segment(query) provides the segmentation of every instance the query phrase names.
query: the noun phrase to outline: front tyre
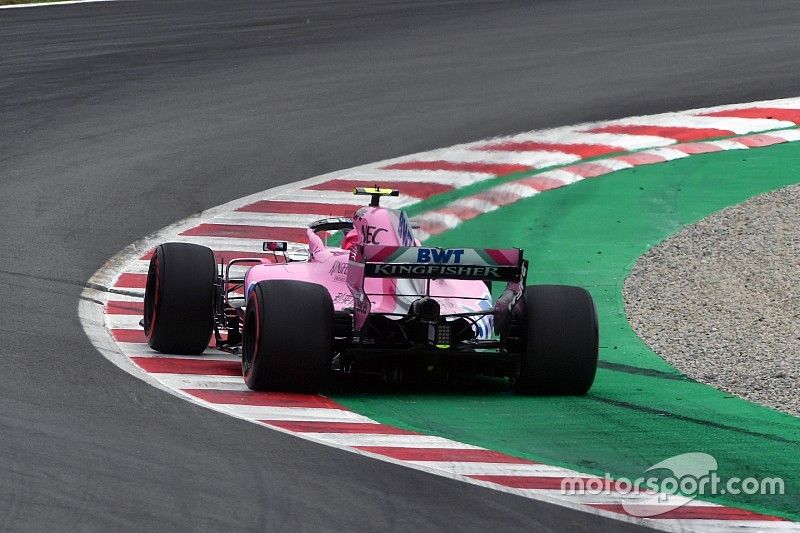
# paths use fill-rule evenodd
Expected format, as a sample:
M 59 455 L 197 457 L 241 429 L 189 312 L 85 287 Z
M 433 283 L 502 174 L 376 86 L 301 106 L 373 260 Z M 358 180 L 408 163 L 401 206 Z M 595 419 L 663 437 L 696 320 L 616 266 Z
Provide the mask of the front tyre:
M 143 324 L 149 346 L 154 350 L 165 353 L 194 355 L 202 353 L 208 345 L 214 328 L 214 296 L 216 276 L 216 264 L 213 252 L 207 247 L 186 243 L 164 243 L 156 248 L 149 265 L 145 295 Z
M 596 371 L 599 347 L 598 324 L 594 303 L 590 294 L 584 288 L 558 285 L 527 286 L 524 293 L 524 323 L 521 328 L 523 335 L 520 375 L 515 384 L 515 392 L 519 394 L 564 395 L 583 395 L 591 388 Z
M 270 280 L 257 283 L 248 298 L 243 334 L 242 365 L 245 382 L 250 389 L 317 393 L 322 385 L 329 369 L 332 355 L 334 311 L 331 297 L 327 289 L 320 285 L 301 281 L 283 280 Z

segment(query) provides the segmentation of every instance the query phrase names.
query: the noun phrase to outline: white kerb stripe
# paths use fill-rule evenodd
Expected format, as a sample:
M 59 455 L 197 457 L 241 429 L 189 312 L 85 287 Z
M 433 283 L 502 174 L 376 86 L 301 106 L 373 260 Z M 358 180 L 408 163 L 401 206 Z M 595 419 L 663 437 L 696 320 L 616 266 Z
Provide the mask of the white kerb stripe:
M 480 212 L 485 213 L 495 210 L 500 206 L 487 200 L 470 197 L 464 197 L 449 204 L 448 207 L 463 208 L 472 209 Z
M 627 118 L 610 122 L 609 125 L 633 125 L 692 128 L 711 128 L 731 131 L 736 134 L 743 134 L 760 131 L 794 126 L 794 123 L 780 120 L 698 116 L 681 114 L 664 114 L 649 116 Z
M 644 154 L 648 154 L 660 157 L 662 157 L 667 161 L 689 157 L 689 154 L 679 150 L 672 148 L 656 148 L 658 149 L 647 150 L 640 153 Z
M 773 136 L 779 137 L 784 139 L 788 142 L 800 140 L 800 129 L 790 129 L 776 132 L 769 132 L 768 135 Z
M 295 191 L 284 193 L 271 200 L 283 201 L 342 204 L 347 205 L 355 203 L 360 203 L 359 199 L 350 192 L 332 191 L 326 191 L 299 189 Z M 380 204 L 390 208 L 397 209 L 419 201 L 418 198 L 410 196 L 401 190 L 401 195 L 398 197 L 383 197 Z
M 166 358 L 170 358 L 195 360 L 241 361 L 240 356 L 228 353 L 212 348 L 208 348 L 200 355 L 182 355 L 166 354 L 152 350 L 146 343 L 132 343 L 118 342 L 117 345 L 124 354 L 129 357 Z
M 279 214 L 232 211 L 223 215 L 216 216 L 206 222 L 218 224 L 243 225 L 273 227 L 307 228 L 310 223 L 325 217 L 324 215 L 294 214 Z
M 353 447 L 360 446 L 379 446 L 413 448 L 463 449 L 483 449 L 477 446 L 461 443 L 440 437 L 421 435 L 387 435 L 383 434 L 331 433 L 312 433 L 309 437 L 324 442 Z
M 692 114 L 701 114 L 725 110 L 751 108 L 771 108 L 794 109 L 800 109 L 800 98 L 796 97 L 789 98 L 742 103 L 721 105 L 712 107 L 686 111 L 685 113 Z
M 563 492 L 559 489 L 518 489 L 522 495 L 533 497 L 545 495 L 560 500 L 583 504 L 604 504 L 637 503 L 647 501 L 651 499 L 653 495 L 631 493 L 627 494 L 614 492 L 597 494 L 584 493 L 584 494 L 577 493 L 573 494 L 569 491 Z M 690 505 L 694 501 L 684 497 L 678 498 L 675 496 L 669 495 L 671 502 L 674 497 L 685 503 L 681 505 Z
M 674 139 L 654 136 L 588 132 L 579 130 L 601 126 L 603 124 L 591 124 L 582 126 L 567 128 L 561 128 L 551 131 L 537 131 L 491 140 L 490 143 L 501 142 L 543 142 L 563 144 L 581 144 L 613 146 L 626 150 L 636 150 L 653 147 L 667 146 L 676 142 Z
M 205 402 L 214 408 L 242 417 L 257 420 L 313 421 L 336 422 L 372 422 L 370 418 L 345 410 L 326 408 L 311 408 L 264 406 L 241 405 L 231 404 L 216 404 Z
M 581 160 L 579 156 L 557 151 L 496 151 L 465 149 L 457 149 L 453 150 L 445 149 L 426 155 L 423 161 L 435 161 L 440 160 L 457 163 L 515 164 L 523 165 L 538 168 L 570 163 Z
M 242 376 L 227 376 L 205 375 L 183 374 L 151 373 L 155 378 L 168 387 L 175 389 L 209 389 L 245 392 L 249 390 L 243 380 Z
M 560 169 L 554 169 L 534 175 L 532 178 L 546 178 L 558 180 L 564 182 L 565 185 L 573 183 L 584 179 L 583 177 L 576 173 Z
M 134 296 L 122 294 L 109 293 L 107 298 L 106 303 L 143 303 L 144 297 L 142 296 Z M 144 261 L 146 265 L 150 262 Z M 146 269 L 143 273 L 147 273 Z M 136 269 L 131 270 L 136 272 Z M 136 262 L 131 263 L 135 264 Z
M 493 175 L 481 172 L 464 172 L 445 170 L 402 170 L 388 169 L 366 170 L 361 169 L 344 176 L 345 179 L 368 181 L 373 181 L 379 185 L 384 182 L 433 183 L 457 186 L 464 186 L 494 178 Z M 364 203 L 363 197 L 356 197 L 351 194 L 351 203 L 359 204 Z M 401 194 L 404 188 L 400 184 Z
M 422 224 L 426 222 L 443 225 L 449 228 L 453 228 L 461 223 L 461 219 L 457 216 L 445 213 L 433 212 L 429 212 L 412 218 L 412 223 L 418 223 Z
M 734 140 L 719 140 L 715 141 L 706 141 L 703 143 L 719 147 L 720 149 L 725 151 L 729 150 L 748 149 L 748 146 Z
M 647 525 L 654 527 L 662 527 L 669 530 L 692 531 L 708 533 L 752 532 L 785 531 L 800 531 L 800 523 L 779 521 L 745 520 L 721 520 L 699 519 L 660 519 L 656 516 L 647 520 Z
M 454 475 L 502 475 L 525 476 L 558 477 L 597 477 L 589 474 L 585 474 L 559 467 L 543 464 L 470 462 L 448 461 L 409 461 L 409 463 L 444 472 Z
M 519 183 L 510 182 L 491 188 L 484 193 L 491 198 L 492 193 L 509 194 L 516 195 L 521 198 L 527 198 L 539 194 L 539 191 L 533 187 Z
M 603 159 L 591 161 L 590 160 L 589 164 L 595 164 L 607 168 L 611 171 L 616 171 L 628 169 L 634 167 L 634 165 L 618 159 L 611 158 L 609 159 Z

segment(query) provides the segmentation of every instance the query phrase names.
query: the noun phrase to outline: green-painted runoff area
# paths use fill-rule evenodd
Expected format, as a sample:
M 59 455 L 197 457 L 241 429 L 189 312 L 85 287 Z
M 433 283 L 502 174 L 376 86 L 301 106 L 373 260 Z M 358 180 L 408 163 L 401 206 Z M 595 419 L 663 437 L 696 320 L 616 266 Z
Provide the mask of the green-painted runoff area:
M 785 484 L 785 495 L 717 495 L 702 498 L 800 520 L 800 419 L 740 399 L 684 377 L 652 351 L 632 330 L 626 319 L 623 302 L 623 281 L 641 254 L 685 226 L 727 206 L 734 205 L 763 192 L 800 182 L 800 142 L 765 148 L 700 155 L 668 163 L 637 167 L 547 192 L 464 223 L 458 229 L 430 239 L 427 244 L 451 247 L 522 247 L 531 262 L 528 283 L 574 284 L 588 288 L 596 300 L 601 328 L 601 362 L 594 386 L 586 397 L 518 397 L 502 391 L 425 391 L 339 392 L 334 398 L 353 410 L 387 424 L 505 452 L 512 455 L 602 475 L 640 477 L 648 467 L 671 456 L 688 452 L 705 452 L 717 458 L 719 478 L 782 477 Z

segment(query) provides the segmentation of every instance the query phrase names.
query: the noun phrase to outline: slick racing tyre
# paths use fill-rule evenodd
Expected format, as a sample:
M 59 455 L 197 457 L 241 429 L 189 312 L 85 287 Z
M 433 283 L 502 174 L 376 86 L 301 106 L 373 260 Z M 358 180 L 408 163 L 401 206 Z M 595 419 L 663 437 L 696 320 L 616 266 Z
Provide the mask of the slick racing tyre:
M 584 395 L 592 385 L 596 371 L 599 346 L 597 315 L 592 297 L 584 288 L 554 285 L 527 286 L 524 293 L 525 310 L 521 329 L 524 335 L 520 374 L 515 384 L 515 392 L 521 394 L 562 395 Z
M 216 264 L 213 252 L 207 247 L 185 243 L 165 243 L 157 247 L 150 261 L 145 294 L 143 323 L 149 346 L 156 351 L 175 354 L 201 354 L 208 345 L 214 326 L 214 299 L 216 275 Z
M 269 280 L 257 283 L 249 296 L 243 333 L 242 362 L 244 379 L 249 389 L 314 393 L 319 391 L 329 370 L 332 354 L 334 311 L 331 296 L 325 287 L 312 283 L 288 280 Z

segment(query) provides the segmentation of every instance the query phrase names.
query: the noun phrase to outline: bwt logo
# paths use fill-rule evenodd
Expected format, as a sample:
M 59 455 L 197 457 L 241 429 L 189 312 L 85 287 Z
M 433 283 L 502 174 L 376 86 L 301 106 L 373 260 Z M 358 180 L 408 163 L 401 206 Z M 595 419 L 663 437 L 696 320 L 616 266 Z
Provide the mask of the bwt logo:
M 418 251 L 417 263 L 424 263 L 449 264 L 457 264 L 461 263 L 461 258 L 464 253 L 464 249 L 447 249 L 449 250 L 439 249 L 419 248 Z

